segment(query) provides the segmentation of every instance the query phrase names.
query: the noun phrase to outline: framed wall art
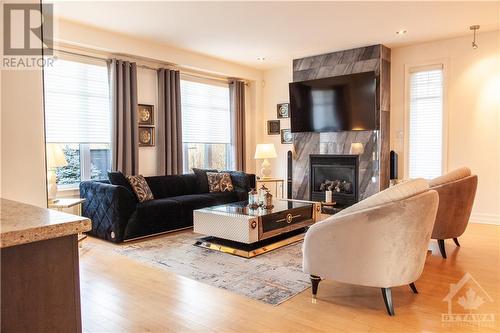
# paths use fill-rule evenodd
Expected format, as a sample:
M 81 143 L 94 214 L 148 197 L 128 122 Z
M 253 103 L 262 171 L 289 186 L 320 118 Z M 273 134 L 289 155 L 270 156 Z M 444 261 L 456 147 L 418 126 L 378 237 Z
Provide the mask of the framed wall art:
M 154 105 L 140 104 L 138 106 L 138 118 L 139 124 L 140 126 L 145 125 L 150 125 L 148 126 L 154 125 Z
M 292 144 L 293 142 L 293 133 L 292 135 L 291 129 L 284 129 L 282 130 L 281 131 L 281 143 L 284 144 Z
M 267 121 L 267 129 L 268 135 L 279 135 L 280 133 L 280 121 L 278 120 L 271 120 Z
M 139 126 L 139 147 L 153 147 L 155 144 L 155 129 L 156 128 L 152 127 Z
M 277 117 L 280 118 L 289 118 L 289 103 L 279 103 L 281 104 L 277 104 Z

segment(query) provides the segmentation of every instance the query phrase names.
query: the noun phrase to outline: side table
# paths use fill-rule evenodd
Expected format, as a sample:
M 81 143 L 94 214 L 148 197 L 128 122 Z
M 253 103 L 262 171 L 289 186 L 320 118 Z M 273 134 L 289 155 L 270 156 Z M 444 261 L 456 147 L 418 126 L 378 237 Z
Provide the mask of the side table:
M 283 179 L 275 178 L 261 178 L 256 180 L 256 190 L 258 191 L 259 188 L 263 185 L 265 185 L 270 191 L 274 198 L 280 199 L 284 198 L 283 195 L 284 185 L 284 181 Z
M 62 211 L 66 208 L 70 208 L 76 206 L 78 207 L 78 211 L 77 215 L 81 216 L 82 212 L 82 203 L 86 201 L 85 200 L 84 198 L 58 198 L 60 199 L 56 199 L 53 201 L 48 203 L 48 207 L 49 209 L 53 209 L 58 211 Z M 78 242 L 80 242 L 87 238 L 87 235 L 82 234 L 78 234 Z

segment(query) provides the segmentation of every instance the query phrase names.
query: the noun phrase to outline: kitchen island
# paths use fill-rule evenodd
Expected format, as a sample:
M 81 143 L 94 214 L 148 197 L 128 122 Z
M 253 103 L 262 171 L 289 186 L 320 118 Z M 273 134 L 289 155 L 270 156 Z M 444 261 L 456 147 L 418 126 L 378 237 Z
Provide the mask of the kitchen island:
M 1 332 L 81 332 L 80 290 L 79 281 L 79 259 L 77 237 L 79 233 L 89 231 L 91 227 L 91 221 L 87 218 L 42 208 L 6 199 L 0 199 L 0 242 L 1 264 Z

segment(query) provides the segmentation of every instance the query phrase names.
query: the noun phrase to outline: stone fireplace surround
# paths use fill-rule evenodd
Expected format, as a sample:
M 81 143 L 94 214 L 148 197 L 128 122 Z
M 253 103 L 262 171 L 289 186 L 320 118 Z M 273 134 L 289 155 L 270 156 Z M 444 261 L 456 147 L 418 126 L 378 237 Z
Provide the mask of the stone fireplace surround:
M 318 133 L 314 132 L 294 133 L 293 138 L 293 154 L 290 179 L 292 184 L 291 197 L 295 199 L 310 200 L 310 180 L 309 155 L 327 154 L 350 155 L 352 143 L 362 143 L 364 151 L 359 156 L 358 199 L 362 200 L 388 187 L 389 181 L 389 138 L 390 62 L 390 49 L 380 44 L 298 59 L 293 60 L 293 78 L 294 82 L 372 71 L 376 74 L 377 81 L 376 85 L 377 93 L 376 103 L 377 129 L 368 131 L 350 131 Z

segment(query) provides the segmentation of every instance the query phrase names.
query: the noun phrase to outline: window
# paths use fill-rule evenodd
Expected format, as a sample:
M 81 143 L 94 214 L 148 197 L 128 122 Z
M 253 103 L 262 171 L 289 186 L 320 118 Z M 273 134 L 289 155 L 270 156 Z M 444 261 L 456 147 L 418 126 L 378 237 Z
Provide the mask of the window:
M 411 70 L 409 80 L 409 111 L 408 170 L 410 178 L 416 178 L 420 177 L 430 179 L 441 175 L 443 168 L 443 66 L 436 66 Z
M 188 172 L 195 168 L 224 169 L 228 169 L 232 168 L 231 129 L 231 119 L 229 95 L 229 85 L 181 79 L 181 91 L 183 143 L 184 172 Z
M 88 63 L 66 60 L 59 58 L 52 67 L 45 67 L 44 72 L 44 88 L 46 131 L 46 143 L 58 146 L 64 154 L 67 165 L 62 167 L 56 167 L 56 183 L 62 187 L 75 187 L 81 180 L 98 179 L 107 179 L 107 173 L 111 168 L 111 152 L 110 148 L 111 132 L 111 123 L 110 102 L 107 67 L 105 62 Z M 53 167 L 48 165 L 49 169 Z

